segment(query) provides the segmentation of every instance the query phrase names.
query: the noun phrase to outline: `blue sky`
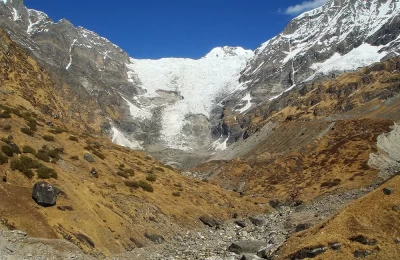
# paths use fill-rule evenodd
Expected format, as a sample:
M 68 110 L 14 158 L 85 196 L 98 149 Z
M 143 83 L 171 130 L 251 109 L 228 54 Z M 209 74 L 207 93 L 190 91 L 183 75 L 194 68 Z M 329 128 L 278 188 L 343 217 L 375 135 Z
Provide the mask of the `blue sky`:
M 201 58 L 214 47 L 223 46 L 241 46 L 247 49 L 254 49 L 267 40 L 282 31 L 288 22 L 298 13 L 321 5 L 328 0 L 312 0 L 308 1 L 290 0 L 273 1 L 269 0 L 121 0 L 117 1 L 89 0 L 47 1 L 25 0 L 25 5 L 29 8 L 43 11 L 56 21 L 62 18 L 68 19 L 76 26 L 81 26 L 96 32 L 121 47 L 131 56 L 137 58 L 151 58 L 174 57 Z

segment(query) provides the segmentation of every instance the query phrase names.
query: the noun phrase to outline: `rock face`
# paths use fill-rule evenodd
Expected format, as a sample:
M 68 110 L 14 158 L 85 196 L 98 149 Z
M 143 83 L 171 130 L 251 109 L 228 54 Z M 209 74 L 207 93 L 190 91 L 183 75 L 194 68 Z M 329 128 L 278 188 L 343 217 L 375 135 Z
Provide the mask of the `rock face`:
M 373 1 L 351 0 L 331 0 L 321 7 L 304 13 L 293 19 L 281 33 L 263 44 L 256 50 L 254 58 L 249 62 L 240 79 L 251 91 L 255 103 L 270 98 L 299 83 L 323 75 L 328 76 L 345 71 L 352 70 L 378 61 L 386 55 L 395 55 L 399 47 L 400 6 L 396 0 L 377 0 Z
M 36 182 L 33 188 L 32 197 L 35 201 L 38 204 L 45 207 L 53 206 L 56 204 L 57 196 L 57 189 L 50 184 L 46 182 Z
M 261 103 L 273 100 L 280 96 L 283 92 L 307 82 L 319 79 L 335 77 L 343 72 L 355 70 L 386 58 L 398 55 L 400 47 L 400 9 L 399 2 L 394 0 L 376 0 L 372 1 L 354 0 L 330 0 L 320 7 L 302 14 L 292 20 L 281 33 L 263 44 L 255 50 L 255 54 L 241 73 L 240 83 L 246 90 L 230 97 L 224 105 L 231 113 L 224 113 L 219 125 L 228 129 L 225 136 L 229 136 L 228 145 L 240 138 L 244 137 L 241 131 L 249 120 L 245 114 L 247 110 Z M 237 116 L 238 112 L 242 114 L 235 120 L 226 115 L 232 114 Z

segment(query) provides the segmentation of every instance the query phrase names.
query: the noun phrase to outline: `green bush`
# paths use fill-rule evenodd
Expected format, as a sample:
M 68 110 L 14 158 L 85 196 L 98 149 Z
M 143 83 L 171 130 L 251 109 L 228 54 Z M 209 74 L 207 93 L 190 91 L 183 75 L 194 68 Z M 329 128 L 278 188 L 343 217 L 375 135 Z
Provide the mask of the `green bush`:
M 40 150 L 36 153 L 35 157 L 36 155 L 36 159 L 37 158 L 45 162 L 50 162 L 50 160 L 51 160 L 49 155 L 48 155 L 46 151 Z
M 74 136 L 69 136 L 69 140 L 76 142 L 80 142 L 79 141 L 78 137 Z
M 146 180 L 151 182 L 155 182 L 156 180 L 156 176 L 151 174 L 150 174 L 146 176 Z
M 178 197 L 182 194 L 179 192 L 173 192 L 172 195 Z
M 10 146 L 6 145 L 5 145 L 1 147 L 2 152 L 6 155 L 10 157 L 12 157 L 14 153 L 14 151 Z
M 27 145 L 24 145 L 22 148 L 22 152 L 25 153 L 29 153 L 33 155 L 36 155 L 36 150 L 33 148 Z
M 40 165 L 40 166 L 37 170 L 37 172 L 38 178 L 45 179 L 52 178 L 57 179 L 57 172 L 55 170 L 44 165 Z
M 118 175 L 125 178 L 129 178 L 129 174 L 123 171 L 118 171 L 117 174 Z
M 8 157 L 2 153 L 0 153 L 0 165 L 4 164 L 8 162 Z
M 43 139 L 47 141 L 52 142 L 55 140 L 55 137 L 50 135 L 46 135 L 42 136 Z
M 138 188 L 140 187 L 139 182 L 135 181 L 124 181 L 124 184 L 129 187 L 134 188 Z
M 20 129 L 22 133 L 32 136 L 34 135 L 34 132 L 28 128 L 22 128 Z
M 17 170 L 23 173 L 26 177 L 31 178 L 35 175 L 34 174 L 31 169 L 39 168 L 41 165 L 39 162 L 25 155 L 21 155 L 19 159 L 12 160 L 10 166 L 12 170 Z
M 52 150 L 47 151 L 47 154 L 52 158 L 54 158 L 59 159 L 60 158 L 59 153 L 60 152 L 56 149 L 52 149 Z
M 106 158 L 105 155 L 100 152 L 101 151 L 94 150 L 93 153 L 94 154 L 98 157 L 103 160 Z
M 4 125 L 3 128 L 3 129 L 7 131 L 10 130 L 11 130 L 12 126 L 11 128 L 11 125 L 7 124 L 8 125 Z
M 135 171 L 132 169 L 124 169 L 123 171 L 131 176 L 134 176 L 135 175 Z
M 75 156 L 71 156 L 70 159 L 75 160 L 79 160 L 79 156 L 73 155 Z
M 144 181 L 139 181 L 139 186 L 144 190 L 148 192 L 153 192 L 154 190 L 150 183 L 148 183 Z

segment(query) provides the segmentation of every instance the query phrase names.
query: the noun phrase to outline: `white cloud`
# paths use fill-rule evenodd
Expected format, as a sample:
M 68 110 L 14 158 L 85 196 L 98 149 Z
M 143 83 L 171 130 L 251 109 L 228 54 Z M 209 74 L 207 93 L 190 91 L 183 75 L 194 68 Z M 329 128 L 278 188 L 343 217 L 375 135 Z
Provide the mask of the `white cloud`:
M 300 4 L 294 5 L 295 6 L 290 6 L 286 9 L 284 13 L 290 15 L 294 15 L 302 13 L 302 12 L 310 10 L 318 7 L 321 6 L 327 2 L 329 0 L 313 0 L 311 1 L 305 1 Z

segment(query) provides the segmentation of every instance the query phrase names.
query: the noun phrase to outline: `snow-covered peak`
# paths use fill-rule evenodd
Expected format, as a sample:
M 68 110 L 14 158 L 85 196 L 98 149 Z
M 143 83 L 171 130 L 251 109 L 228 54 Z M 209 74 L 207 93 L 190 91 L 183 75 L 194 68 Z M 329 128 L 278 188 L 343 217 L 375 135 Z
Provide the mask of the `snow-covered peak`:
M 217 47 L 211 50 L 204 58 L 208 59 L 213 58 L 224 58 L 232 56 L 236 56 L 249 58 L 253 56 L 254 52 L 251 50 L 246 50 L 241 47 L 235 47 L 226 46 L 222 47 Z

